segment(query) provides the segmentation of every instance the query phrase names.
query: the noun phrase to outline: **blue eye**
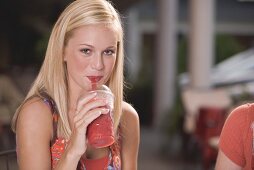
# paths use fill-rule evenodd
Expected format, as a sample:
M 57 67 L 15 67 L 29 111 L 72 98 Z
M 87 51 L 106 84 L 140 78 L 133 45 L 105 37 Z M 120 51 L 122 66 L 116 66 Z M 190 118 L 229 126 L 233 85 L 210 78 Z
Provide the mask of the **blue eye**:
M 91 50 L 87 48 L 83 48 L 85 49 L 81 49 L 80 51 L 85 54 L 87 55 L 91 53 Z

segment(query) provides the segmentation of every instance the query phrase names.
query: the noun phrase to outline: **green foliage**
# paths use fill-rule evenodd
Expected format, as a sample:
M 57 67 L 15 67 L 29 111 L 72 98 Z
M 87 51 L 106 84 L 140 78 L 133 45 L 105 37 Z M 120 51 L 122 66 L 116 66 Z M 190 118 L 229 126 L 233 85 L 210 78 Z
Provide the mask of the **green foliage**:
M 175 102 L 172 108 L 167 111 L 164 115 L 165 115 L 164 119 L 162 121 L 162 126 L 161 126 L 163 131 L 164 131 L 170 136 L 174 135 L 177 132 L 181 132 L 182 128 L 182 124 L 183 120 L 184 112 L 182 101 L 180 96 L 180 92 L 178 88 L 176 88 L 177 93 L 175 98 Z
M 240 42 L 239 41 L 236 37 L 228 34 L 219 34 L 216 36 L 215 51 L 215 64 L 220 62 L 236 54 L 245 50 L 247 48 Z
M 179 36 L 178 45 L 178 53 L 177 51 L 178 65 L 177 72 L 180 73 L 186 72 L 187 70 L 187 62 L 188 64 L 187 55 L 187 51 L 188 47 L 187 40 L 186 36 Z

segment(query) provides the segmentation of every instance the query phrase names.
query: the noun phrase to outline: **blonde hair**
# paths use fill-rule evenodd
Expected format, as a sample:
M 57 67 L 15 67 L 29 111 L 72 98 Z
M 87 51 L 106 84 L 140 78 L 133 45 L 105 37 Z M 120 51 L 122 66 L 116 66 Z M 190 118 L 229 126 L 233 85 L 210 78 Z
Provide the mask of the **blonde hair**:
M 16 131 L 16 124 L 18 117 L 20 111 L 25 102 L 35 95 L 40 95 L 40 91 L 44 91 L 53 98 L 57 107 L 59 114 L 57 134 L 68 139 L 71 134 L 71 129 L 68 120 L 68 80 L 66 67 L 63 58 L 63 50 L 68 41 L 71 36 L 73 30 L 79 27 L 92 24 L 105 24 L 105 26 L 110 26 L 115 29 L 118 34 L 119 39 L 116 63 L 111 76 L 108 81 L 108 85 L 115 96 L 114 117 L 114 129 L 117 130 L 122 112 L 123 90 L 124 79 L 123 74 L 124 61 L 123 42 L 123 31 L 119 14 L 117 12 L 112 5 L 112 4 L 105 0 L 76 0 L 69 5 L 62 13 L 58 19 L 52 31 L 49 41 L 44 61 L 39 73 L 25 99 L 14 115 L 12 125 L 14 132 Z

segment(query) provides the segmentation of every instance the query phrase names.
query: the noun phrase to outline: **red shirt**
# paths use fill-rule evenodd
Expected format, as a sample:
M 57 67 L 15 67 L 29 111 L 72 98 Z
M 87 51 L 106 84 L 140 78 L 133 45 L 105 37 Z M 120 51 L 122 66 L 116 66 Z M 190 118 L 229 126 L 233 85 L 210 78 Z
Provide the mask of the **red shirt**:
M 251 169 L 252 159 L 252 152 L 253 130 L 252 125 L 254 121 L 254 104 L 245 104 L 238 107 L 231 112 L 226 121 L 223 128 L 220 138 L 219 147 L 224 154 L 232 161 L 243 168 L 245 170 L 249 170 Z

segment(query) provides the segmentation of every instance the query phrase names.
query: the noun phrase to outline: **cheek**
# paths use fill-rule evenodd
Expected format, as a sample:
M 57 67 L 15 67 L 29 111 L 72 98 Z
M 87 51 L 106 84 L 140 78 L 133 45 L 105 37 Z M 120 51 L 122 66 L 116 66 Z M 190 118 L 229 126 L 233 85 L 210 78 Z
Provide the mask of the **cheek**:
M 109 75 L 109 77 L 112 73 L 112 71 L 113 71 L 115 66 L 116 60 L 115 59 L 113 60 L 108 61 L 107 66 L 107 72 Z
M 116 61 L 115 57 L 114 59 L 110 60 L 109 60 L 107 64 L 108 64 L 108 72 L 112 72 L 114 69 Z
M 67 62 L 67 66 L 69 73 L 76 73 L 81 74 L 79 73 L 83 74 L 82 73 L 87 66 L 88 64 L 88 62 L 84 61 L 79 59 L 79 57 L 74 55 L 74 57 L 73 55 L 70 59 L 70 57 L 65 61 Z
M 78 71 L 79 72 L 80 72 L 84 71 L 88 64 L 87 62 L 83 62 L 78 60 L 77 59 L 73 65 L 74 69 Z

